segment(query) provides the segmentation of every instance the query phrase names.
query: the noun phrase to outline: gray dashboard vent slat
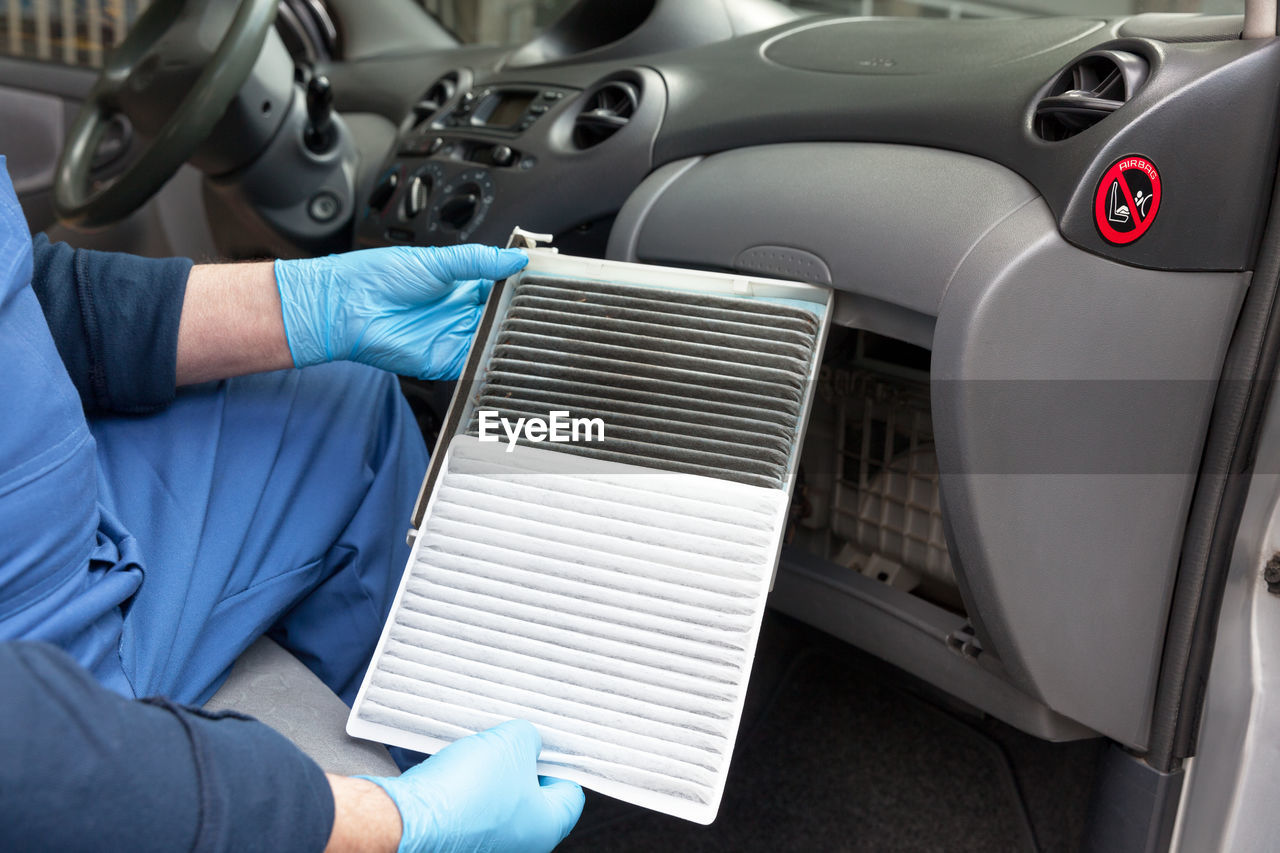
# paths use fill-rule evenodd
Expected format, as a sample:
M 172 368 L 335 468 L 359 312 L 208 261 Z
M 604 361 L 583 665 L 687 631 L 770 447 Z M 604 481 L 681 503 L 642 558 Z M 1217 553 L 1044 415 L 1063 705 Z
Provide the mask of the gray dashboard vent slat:
M 621 80 L 611 80 L 602 84 L 594 91 L 585 95 L 585 105 L 576 118 L 571 138 L 575 147 L 581 150 L 590 148 L 603 142 L 625 127 L 639 109 L 640 89 L 633 83 Z
M 1123 106 L 1145 83 L 1149 70 L 1146 59 L 1130 51 L 1102 49 L 1091 51 L 1076 59 L 1053 80 L 1036 104 L 1034 126 L 1038 136 L 1048 141 L 1060 141 L 1076 135 L 1092 127 Z
M 480 412 L 488 409 L 511 421 L 524 417 L 546 417 L 551 410 L 566 410 L 574 417 L 597 418 L 606 425 L 604 440 L 549 448 L 582 456 L 641 464 L 777 488 L 784 481 L 795 432 L 794 415 L 788 412 L 790 423 L 761 421 L 759 410 L 773 408 L 780 399 L 793 413 L 800 406 L 818 327 L 814 314 L 793 306 L 710 295 L 531 277 L 518 284 L 498 331 L 488 373 L 476 396 L 477 404 L 466 433 L 480 435 Z M 675 416 L 646 401 L 644 409 L 580 382 L 557 380 L 544 374 L 549 365 L 633 377 L 656 383 L 642 399 L 648 401 L 653 391 L 685 401 Z M 705 390 L 724 389 L 756 399 L 761 405 L 734 412 L 704 404 Z M 541 377 L 535 385 L 528 385 L 528 377 Z

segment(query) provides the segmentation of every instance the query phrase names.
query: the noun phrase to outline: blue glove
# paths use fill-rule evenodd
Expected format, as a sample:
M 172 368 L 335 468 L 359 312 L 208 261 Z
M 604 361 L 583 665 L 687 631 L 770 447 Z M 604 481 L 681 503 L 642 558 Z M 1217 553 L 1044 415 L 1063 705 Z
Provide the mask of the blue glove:
M 527 721 L 514 720 L 457 741 L 396 778 L 362 777 L 382 787 L 396 804 L 404 826 L 398 852 L 463 853 L 468 850 L 501 853 L 548 853 L 567 835 L 577 822 L 586 800 L 578 784 L 536 775 L 536 760 L 542 744 L 537 730 Z
M 426 379 L 457 379 L 494 279 L 504 278 L 522 269 L 528 261 L 524 252 L 473 245 L 438 248 L 388 247 L 311 259 L 275 261 L 275 276 L 281 299 L 286 336 L 294 364 L 299 367 L 336 360 L 358 361 L 400 374 Z

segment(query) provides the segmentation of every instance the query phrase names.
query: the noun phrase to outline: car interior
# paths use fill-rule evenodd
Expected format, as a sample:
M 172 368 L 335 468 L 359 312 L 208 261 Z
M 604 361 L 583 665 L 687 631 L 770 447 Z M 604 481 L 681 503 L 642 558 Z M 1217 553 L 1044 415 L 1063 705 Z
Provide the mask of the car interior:
M 243 0 L 239 2 L 88 2 L 77 19 L 50 4 L 12 3 L 0 15 L 0 144 L 31 228 L 81 247 L 206 259 L 297 257 L 389 245 L 506 244 L 515 227 L 546 234 L 561 254 L 795 280 L 836 292 L 780 559 L 720 819 L 705 829 L 593 795 L 578 829 L 560 849 L 1168 849 L 1197 732 L 1223 584 L 1264 402 L 1253 381 L 1269 374 L 1278 250 L 1272 219 L 1280 85 L 1274 2 L 1265 21 L 1231 3 L 1175 14 L 1150 3 L 1023 4 L 1023 12 L 981 3 L 825 3 L 802 8 L 768 0 L 587 0 L 557 4 L 509 3 L 547 19 L 514 44 L 460 40 L 437 3 L 408 0 Z M 439 433 L 451 385 L 402 381 L 429 442 Z M 282 726 L 306 739 L 327 699 L 300 692 Z M 232 680 L 220 707 L 253 707 L 251 682 Z M 257 646 L 245 673 L 290 666 Z

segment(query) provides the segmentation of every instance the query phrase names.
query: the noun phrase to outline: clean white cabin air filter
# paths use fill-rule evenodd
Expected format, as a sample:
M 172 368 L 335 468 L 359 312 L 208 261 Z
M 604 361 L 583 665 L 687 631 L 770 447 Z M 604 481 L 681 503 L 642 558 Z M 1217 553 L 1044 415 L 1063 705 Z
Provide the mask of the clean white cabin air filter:
M 781 281 L 565 257 L 532 249 L 528 269 L 494 288 L 415 510 L 412 553 L 396 601 L 349 719 L 349 734 L 432 753 L 456 739 L 512 718 L 528 719 L 543 735 L 539 773 L 565 778 L 617 798 L 704 824 L 714 821 L 724 788 L 763 614 L 788 516 L 799 450 L 830 311 L 829 289 Z

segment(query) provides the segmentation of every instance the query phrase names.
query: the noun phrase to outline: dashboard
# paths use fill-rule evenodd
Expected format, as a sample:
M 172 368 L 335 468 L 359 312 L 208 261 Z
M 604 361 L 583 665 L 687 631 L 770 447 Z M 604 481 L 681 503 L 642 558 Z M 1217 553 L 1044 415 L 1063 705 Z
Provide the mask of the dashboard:
M 1185 629 L 1170 622 L 1179 557 L 1220 373 L 1248 285 L 1275 179 L 1280 41 L 1240 39 L 1240 16 L 1149 15 L 964 21 L 795 15 L 789 8 L 759 0 L 653 0 L 612 16 L 609 2 L 584 2 L 535 41 L 513 49 L 466 48 L 417 58 L 395 140 L 354 217 L 357 246 L 504 243 L 514 227 L 550 234 L 563 253 L 781 277 L 825 284 L 837 290 L 834 322 L 925 349 L 946 537 L 972 633 L 955 641 L 951 615 L 885 589 L 859 588 L 812 561 L 779 573 L 777 603 L 1042 738 L 1065 739 L 1099 731 L 1139 751 L 1149 744 L 1166 632 Z M 1141 196 L 1123 206 L 1108 183 L 1132 168 Z
M 751 145 L 836 140 L 913 144 L 972 154 L 999 163 L 1028 181 L 1047 200 L 1069 242 L 1127 263 L 1166 269 L 1243 269 L 1255 250 L 1260 224 L 1249 220 L 1269 191 L 1274 141 L 1268 118 L 1276 80 L 1273 45 L 1238 39 L 1239 17 L 1148 15 L 1110 21 L 1080 18 L 956 21 L 822 17 L 797 19 L 784 7 L 732 29 L 707 33 L 704 44 L 641 53 L 667 44 L 648 30 L 670 31 L 680 16 L 706 3 L 656 3 L 650 16 L 618 41 L 529 66 L 527 56 L 546 57 L 537 42 L 508 51 L 462 50 L 456 65 L 445 51 L 427 58 L 414 107 L 401 121 L 399 138 L 355 224 L 359 244 L 501 242 L 515 225 L 565 236 L 607 230 L 629 195 L 647 175 L 667 163 Z M 1166 204 L 1162 217 L 1177 221 L 1121 252 L 1100 238 L 1092 221 L 1092 184 L 1109 163 L 1140 148 L 1196 193 Z M 1140 63 L 1143 77 L 1103 125 L 1067 139 L 1046 139 L 1037 131 L 1036 104 L 1077 59 L 1098 49 L 1118 51 Z M 1220 124 L 1234 128 L 1230 137 L 1187 131 Z M 553 31 L 540 38 L 558 45 L 581 43 Z M 1253 90 L 1232 83 L 1263 77 Z

